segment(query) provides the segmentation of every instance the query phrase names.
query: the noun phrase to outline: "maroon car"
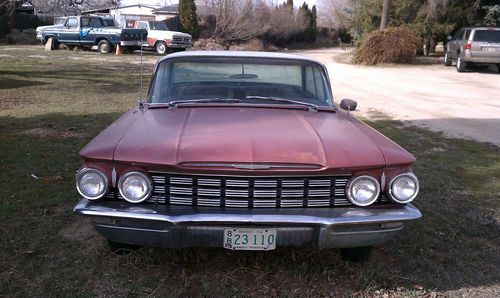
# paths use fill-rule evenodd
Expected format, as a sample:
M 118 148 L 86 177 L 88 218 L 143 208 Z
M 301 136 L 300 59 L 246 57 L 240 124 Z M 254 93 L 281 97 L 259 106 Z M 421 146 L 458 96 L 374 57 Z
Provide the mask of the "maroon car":
M 312 246 L 319 249 L 340 247 L 343 257 L 354 259 L 366 257 L 372 246 L 390 240 L 402 230 L 404 222 L 420 218 L 421 214 L 411 203 L 419 192 L 419 182 L 410 167 L 416 158 L 395 143 L 351 115 L 356 106 L 354 100 L 343 100 L 337 105 L 333 100 L 326 68 L 315 60 L 295 55 L 258 52 L 205 52 L 178 53 L 169 55 L 157 62 L 147 99 L 129 111 L 103 131 L 79 152 L 85 162 L 76 175 L 76 185 L 81 198 L 74 210 L 77 214 L 92 217 L 94 226 L 113 248 L 130 245 L 169 247 L 211 246 L 237 250 L 270 250 L 283 246 Z

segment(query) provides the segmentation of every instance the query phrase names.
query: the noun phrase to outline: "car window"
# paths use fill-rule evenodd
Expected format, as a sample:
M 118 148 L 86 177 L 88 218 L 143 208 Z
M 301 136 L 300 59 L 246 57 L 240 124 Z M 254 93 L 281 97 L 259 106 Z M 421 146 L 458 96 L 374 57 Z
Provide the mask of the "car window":
M 454 35 L 454 39 L 457 40 L 461 39 L 463 34 L 463 29 L 461 29 Z
M 150 21 L 149 23 L 151 31 L 152 30 L 158 30 L 167 31 L 168 29 L 165 23 L 160 21 Z
M 471 33 L 471 29 L 467 29 L 465 33 L 465 40 L 468 40 Z
M 114 27 L 115 25 L 114 20 L 112 19 L 103 19 L 103 22 L 104 26 L 110 27 Z
M 147 23 L 145 22 L 139 22 L 137 28 L 140 29 L 147 29 Z
M 474 41 L 500 43 L 500 30 L 476 30 L 474 34 Z
M 97 28 L 95 27 L 100 27 L 102 26 L 101 19 L 99 18 L 91 18 L 90 21 L 90 27 Z
M 70 27 L 70 28 L 74 27 L 78 27 L 78 23 L 76 18 L 68 18 L 68 20 L 66 22 L 66 27 Z
M 254 103 L 249 97 L 277 97 L 305 102 L 323 106 L 331 106 L 331 100 L 326 77 L 322 68 L 318 64 L 299 61 L 284 61 L 275 62 L 271 59 L 250 60 L 231 58 L 216 62 L 208 60 L 194 61 L 176 61 L 172 62 L 166 61 L 159 65 L 151 89 L 149 101 L 153 103 L 160 103 L 175 100 L 185 100 L 211 97 L 224 98 L 237 98 L 249 103 Z

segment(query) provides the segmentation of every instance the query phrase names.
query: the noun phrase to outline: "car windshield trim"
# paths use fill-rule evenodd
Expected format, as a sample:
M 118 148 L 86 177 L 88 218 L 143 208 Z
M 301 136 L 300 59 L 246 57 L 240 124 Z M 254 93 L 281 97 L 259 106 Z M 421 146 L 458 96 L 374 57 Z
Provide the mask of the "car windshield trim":
M 174 108 L 178 105 L 180 104 L 201 103 L 212 103 L 216 102 L 227 103 L 242 103 L 243 101 L 239 99 L 231 98 L 223 98 L 215 97 L 213 98 L 189 99 L 190 100 L 172 100 L 165 103 L 149 103 L 149 106 L 154 107 L 163 107 Z
M 261 96 L 250 95 L 246 96 L 246 99 L 252 99 L 267 100 L 275 102 L 286 103 L 300 105 L 307 106 L 312 111 L 317 111 L 319 110 L 319 106 L 311 103 L 302 102 L 300 101 L 282 98 L 278 97 L 266 96 Z

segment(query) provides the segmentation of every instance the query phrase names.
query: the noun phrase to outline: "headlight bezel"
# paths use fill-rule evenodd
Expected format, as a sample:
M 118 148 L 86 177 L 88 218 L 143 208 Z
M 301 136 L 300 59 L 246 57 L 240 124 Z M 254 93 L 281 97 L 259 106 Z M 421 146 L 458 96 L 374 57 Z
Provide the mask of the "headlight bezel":
M 76 187 L 79 194 L 84 198 L 90 200 L 97 200 L 103 198 L 107 193 L 109 189 L 109 181 L 107 176 L 100 170 L 95 168 L 89 167 L 85 167 L 78 171 L 76 175 Z M 82 191 L 80 187 L 80 183 L 79 183 L 82 177 L 89 172 L 91 172 L 95 173 L 103 179 L 104 186 L 105 186 L 103 191 L 97 196 L 93 197 L 89 196 Z
M 153 185 L 150 178 L 148 176 L 141 172 L 137 171 L 131 171 L 121 175 L 121 176 L 118 181 L 117 187 L 119 192 L 123 199 L 130 203 L 131 203 L 137 204 L 143 202 L 148 199 L 151 195 L 153 190 Z M 133 176 L 131 175 L 136 175 L 140 176 L 146 180 L 149 187 L 148 186 L 148 190 L 143 197 L 139 200 L 132 200 L 124 195 L 124 193 L 122 189 L 123 188 L 123 184 L 128 177 Z
M 371 205 L 375 202 L 376 202 L 380 195 L 381 189 L 381 187 L 379 181 L 375 178 L 369 175 L 361 175 L 351 178 L 351 179 L 347 185 L 346 190 L 346 194 L 347 198 L 350 202 L 356 206 L 363 207 L 365 207 Z M 354 184 L 361 179 L 367 179 L 373 181 L 375 184 L 376 190 L 376 194 L 373 199 L 364 203 L 357 202 L 353 197 L 351 191 Z
M 404 204 L 411 203 L 418 195 L 420 188 L 419 181 L 415 174 L 411 172 L 407 172 L 399 174 L 392 178 L 388 185 L 388 189 L 387 193 L 389 197 L 392 201 L 400 204 Z M 393 188 L 392 190 L 395 181 L 399 178 L 404 177 L 404 176 L 409 177 L 415 182 L 416 188 L 415 193 L 408 200 L 404 201 L 401 200 L 395 197 L 393 193 Z

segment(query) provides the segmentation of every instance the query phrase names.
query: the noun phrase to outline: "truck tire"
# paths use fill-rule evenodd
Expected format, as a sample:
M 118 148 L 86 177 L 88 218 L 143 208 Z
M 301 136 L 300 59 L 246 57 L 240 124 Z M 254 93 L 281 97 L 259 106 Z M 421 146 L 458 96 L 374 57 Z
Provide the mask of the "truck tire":
M 467 68 L 467 63 L 464 61 L 463 61 L 462 57 L 458 56 L 457 63 L 456 62 L 456 67 L 458 72 L 465 72 Z
M 452 61 L 450 57 L 449 56 L 448 51 L 446 51 L 444 57 L 444 65 L 446 66 L 450 66 L 452 65 Z
M 103 54 L 106 54 L 111 53 L 112 49 L 112 46 L 110 42 L 104 39 L 105 40 L 101 40 L 98 44 L 98 51 Z
M 165 43 L 166 42 L 160 41 L 155 44 L 155 49 L 158 54 L 163 55 L 167 52 L 167 47 Z

